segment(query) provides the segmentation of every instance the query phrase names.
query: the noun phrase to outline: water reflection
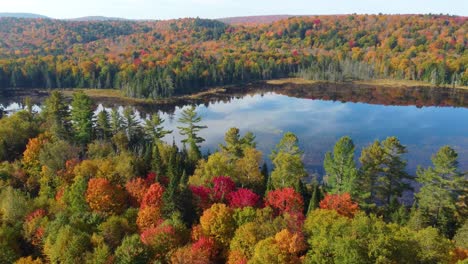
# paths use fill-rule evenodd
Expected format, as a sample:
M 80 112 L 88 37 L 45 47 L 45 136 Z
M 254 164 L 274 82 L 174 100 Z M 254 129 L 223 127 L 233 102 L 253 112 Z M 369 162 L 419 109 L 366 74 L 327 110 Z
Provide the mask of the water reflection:
M 417 164 L 427 166 L 433 153 L 443 145 L 452 145 L 459 153 L 461 167 L 466 170 L 468 166 L 468 92 L 461 90 L 434 88 L 397 88 L 348 85 L 319 84 L 314 86 L 293 85 L 271 86 L 248 86 L 241 89 L 232 88 L 228 91 L 211 94 L 195 99 L 181 99 L 169 104 L 138 103 L 134 105 L 144 119 L 147 113 L 160 112 L 166 120 L 168 128 L 175 131 L 172 135 L 167 136 L 166 140 L 179 142 L 181 138 L 177 129 L 177 120 L 183 108 L 190 104 L 197 104 L 197 110 L 203 117 L 203 123 L 210 128 L 201 132 L 201 136 L 207 139 L 203 146 L 204 150 L 214 151 L 222 140 L 227 129 L 234 126 L 240 128 L 242 133 L 250 131 L 256 134 L 259 149 L 268 156 L 272 148 L 279 140 L 284 132 L 290 131 L 298 135 L 304 152 L 304 160 L 309 171 L 321 173 L 324 154 L 331 149 L 338 138 L 345 135 L 351 136 L 358 148 L 357 152 L 363 147 L 378 139 L 382 140 L 388 136 L 396 136 L 408 147 L 409 171 L 414 174 Z M 20 101 L 25 95 L 0 98 L 0 104 L 7 105 Z M 104 107 L 122 106 L 124 102 L 116 100 L 97 100 Z M 32 101 L 39 104 L 43 99 L 40 95 Z

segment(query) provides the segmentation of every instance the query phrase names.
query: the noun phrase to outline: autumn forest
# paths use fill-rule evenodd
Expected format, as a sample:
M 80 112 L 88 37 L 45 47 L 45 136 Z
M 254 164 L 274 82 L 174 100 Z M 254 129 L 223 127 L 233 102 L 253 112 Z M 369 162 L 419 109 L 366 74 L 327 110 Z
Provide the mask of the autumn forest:
M 401 107 L 390 114 L 408 113 L 421 119 L 426 116 L 414 114 L 423 106 L 436 121 L 445 118 L 454 109 L 463 114 L 468 94 L 459 87 L 468 85 L 468 25 L 466 17 L 443 15 L 351 15 L 281 17 L 277 19 L 215 20 L 196 18 L 164 20 L 119 20 L 83 21 L 36 18 L 0 17 L 0 97 L 12 91 L 40 91 L 48 96 L 37 106 L 28 95 L 14 108 L 0 104 L 0 263 L 33 264 L 57 263 L 116 264 L 146 263 L 205 264 L 216 263 L 245 264 L 454 263 L 468 263 L 468 172 L 463 170 L 461 146 L 436 145 L 437 135 L 430 134 L 428 143 L 441 148 L 433 153 L 423 153 L 431 164 L 408 168 L 410 147 L 394 136 L 360 138 L 347 136 L 374 124 L 370 121 L 333 139 L 334 144 L 323 156 L 323 174 L 314 174 L 306 169 L 301 138 L 294 133 L 272 127 L 264 128 L 280 135 L 268 151 L 258 147 L 259 136 L 230 124 L 227 130 L 209 125 L 196 107 L 205 98 L 193 96 L 220 87 L 234 87 L 231 94 L 207 94 L 208 99 L 229 101 L 236 92 L 250 92 L 270 80 L 289 78 L 304 82 L 282 84 L 267 88 L 278 96 L 301 98 L 299 107 L 314 103 L 312 108 L 320 118 L 353 112 L 341 102 L 351 102 L 361 110 L 371 105 Z M 141 116 L 131 104 L 104 106 L 89 94 L 90 89 L 118 92 L 123 102 L 140 102 L 158 105 L 158 110 Z M 418 87 L 387 87 L 359 82 L 384 79 L 405 82 L 418 80 Z M 203 149 L 203 143 L 209 140 L 202 131 L 219 130 L 224 136 L 215 149 Z M 452 142 L 466 140 L 466 135 L 443 133 L 442 141 L 452 136 Z M 176 125 L 169 129 L 163 113 L 169 109 Z M 298 127 L 303 133 L 312 127 L 329 124 L 318 122 Z M 310 114 L 306 108 L 300 115 L 286 117 L 307 123 L 300 118 Z M 324 115 L 325 107 L 333 107 L 334 115 Z M 277 101 L 273 101 L 262 109 L 268 113 Z M 422 130 L 442 129 L 426 124 Z M 447 106 L 444 113 L 436 112 L 439 106 Z M 215 117 L 218 121 L 224 117 L 220 110 Z M 412 106 L 407 113 L 400 109 L 405 106 Z M 286 101 L 287 107 L 299 101 Z M 247 112 L 234 112 L 244 118 Z M 251 98 L 250 103 L 265 98 Z M 341 129 L 335 122 L 330 127 Z
M 198 19 L 183 19 L 160 21 L 66 21 L 61 20 L 5 18 L 0 19 L 0 88 L 113 88 L 122 90 L 127 96 L 142 98 L 158 98 L 190 93 L 217 86 L 246 83 L 283 77 L 296 76 L 308 79 L 341 82 L 379 78 L 419 80 L 436 85 L 468 85 L 467 23 L 465 17 L 437 15 L 343 15 L 339 16 L 318 16 L 286 18 L 269 24 L 249 22 L 229 25 L 216 20 Z
M 121 113 L 117 109 L 94 112 L 95 104 L 84 92 L 75 93 L 68 108 L 67 99 L 59 92 L 53 92 L 45 102 L 41 113 L 35 112 L 27 99 L 23 110 L 0 118 L 0 254 L 1 263 L 226 263 L 454 263 L 467 257 L 467 175 L 458 169 L 458 153 L 447 145 L 432 155 L 432 165 L 412 172 L 407 172 L 406 148 L 395 136 L 366 146 L 357 158 L 354 143 L 350 137 L 342 137 L 324 159 L 325 177 L 309 181 L 303 180 L 306 175 L 298 138 L 288 131 L 267 156 L 273 165 L 270 169 L 256 146 L 255 134 L 235 128 L 227 130 L 224 141 L 214 153 L 201 153 L 200 145 L 205 139 L 199 136 L 200 131 L 207 128 L 193 107 L 186 107 L 178 121 L 178 132 L 165 129 L 163 119 L 156 113 L 139 122 L 132 107 L 126 107 Z M 161 138 L 173 132 L 184 136 L 182 149 L 175 143 L 165 143 Z M 409 203 L 402 198 L 405 193 L 415 197 Z

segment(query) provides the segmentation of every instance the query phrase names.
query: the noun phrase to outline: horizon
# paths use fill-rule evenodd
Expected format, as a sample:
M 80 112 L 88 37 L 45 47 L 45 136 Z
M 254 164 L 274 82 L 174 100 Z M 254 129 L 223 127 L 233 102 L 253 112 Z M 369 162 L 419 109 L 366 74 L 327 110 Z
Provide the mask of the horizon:
M 84 17 L 107 17 L 137 20 L 162 20 L 192 17 L 197 17 L 211 19 L 238 17 L 287 15 L 296 16 L 327 15 L 364 14 L 368 15 L 381 13 L 389 15 L 445 14 L 459 16 L 468 16 L 468 3 L 462 3 L 456 0 L 450 0 L 442 2 L 438 0 L 416 0 L 412 1 L 400 0 L 389 1 L 377 0 L 361 0 L 348 3 L 338 0 L 330 0 L 326 3 L 306 0 L 294 0 L 287 3 L 277 0 L 258 0 L 254 2 L 245 0 L 181 0 L 177 1 L 163 0 L 152 1 L 148 0 L 131 0 L 101 1 L 94 4 L 91 0 L 73 1 L 46 0 L 42 1 L 26 0 L 11 1 L 0 0 L 0 13 L 29 13 L 42 15 L 55 19 L 70 19 Z
M 44 19 L 61 20 L 71 20 L 83 18 L 97 18 L 118 19 L 130 21 L 157 21 L 172 20 L 188 18 L 195 18 L 216 20 L 219 19 L 226 19 L 254 17 L 273 17 L 277 16 L 298 17 L 325 16 L 335 16 L 358 15 L 381 15 L 400 16 L 417 15 L 435 15 L 463 17 L 468 17 L 468 16 L 445 13 L 378 13 L 380 14 L 372 13 L 347 13 L 325 14 L 275 14 L 253 15 L 226 16 L 222 17 L 216 17 L 212 18 L 196 16 L 179 17 L 167 18 L 132 18 L 109 16 L 101 15 L 97 14 L 93 15 L 88 15 L 73 17 L 59 18 L 47 16 L 40 13 L 20 12 L 0 12 L 0 14 L 17 15 L 32 15 L 43 16 Z

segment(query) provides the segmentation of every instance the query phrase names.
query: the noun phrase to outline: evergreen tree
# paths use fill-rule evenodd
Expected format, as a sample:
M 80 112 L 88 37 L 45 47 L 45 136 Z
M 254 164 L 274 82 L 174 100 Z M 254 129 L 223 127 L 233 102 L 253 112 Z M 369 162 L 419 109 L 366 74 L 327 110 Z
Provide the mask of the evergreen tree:
M 69 138 L 70 132 L 70 115 L 68 106 L 65 101 L 63 94 L 57 91 L 53 91 L 44 103 L 43 112 L 43 117 L 51 131 L 54 135 L 60 138 L 64 139 Z
M 333 153 L 327 151 L 324 161 L 324 168 L 326 172 L 327 191 L 330 193 L 335 194 L 350 193 L 353 197 L 356 190 L 355 182 L 357 175 L 357 170 L 354 158 L 354 153 L 355 147 L 353 141 L 348 137 L 343 137 L 334 145 Z
M 319 207 L 319 204 L 321 199 L 321 195 L 318 183 L 314 183 L 312 186 L 312 193 L 309 204 L 307 212 L 307 215 L 311 212 Z
M 416 196 L 418 202 L 419 208 L 425 215 L 428 219 L 433 227 L 437 227 L 441 232 L 450 237 L 454 235 L 456 227 L 456 221 L 455 217 L 456 211 L 456 202 L 461 190 L 459 189 L 462 185 L 463 177 L 458 170 L 458 155 L 456 151 L 448 146 L 443 146 L 436 154 L 432 156 L 432 160 L 433 166 L 426 169 L 418 168 L 416 180 L 422 185 Z
M 131 144 L 134 140 L 135 140 L 135 138 L 138 133 L 139 125 L 137 120 L 136 117 L 134 109 L 131 107 L 125 107 L 123 113 L 123 126 L 126 133 L 127 137 Z
M 161 175 L 162 172 L 163 174 L 163 166 L 159 149 L 159 144 L 157 143 L 155 144 L 153 144 L 152 153 L 151 170 L 157 174 L 157 175 Z
M 255 139 L 256 139 L 255 135 L 251 132 L 249 130 L 244 136 L 241 141 L 244 149 L 246 147 L 256 148 L 256 144 Z
M 187 137 L 181 141 L 184 143 L 188 143 L 189 147 L 189 151 L 188 153 L 189 159 L 193 164 L 201 158 L 201 153 L 198 145 L 206 140 L 202 138 L 196 134 L 202 129 L 208 128 L 206 126 L 196 125 L 201 122 L 201 116 L 197 115 L 194 105 L 190 107 L 185 109 L 184 109 L 181 116 L 178 121 L 185 126 L 176 127 L 180 130 L 180 134 Z
M 145 120 L 145 124 L 144 128 L 145 134 L 149 141 L 154 143 L 158 142 L 168 134 L 172 133 L 172 130 L 165 130 L 163 124 L 165 120 L 160 117 L 159 113 L 156 113 L 151 116 L 151 118 Z
M 91 141 L 92 137 L 92 131 L 93 125 L 92 121 L 93 113 L 93 103 L 90 97 L 81 91 L 73 94 L 73 99 L 71 103 L 71 114 L 72 126 L 75 140 L 80 144 L 85 145 Z
M 268 167 L 265 161 L 262 166 L 261 173 L 264 179 L 263 184 L 263 186 L 267 187 L 266 186 L 268 185 L 269 175 Z
M 108 139 L 111 135 L 111 129 L 108 112 L 104 109 L 102 111 L 97 114 L 96 123 L 96 137 L 99 139 Z
M 118 110 L 119 109 L 113 108 L 115 109 L 112 109 L 110 121 L 110 126 L 112 134 L 114 135 L 121 131 L 123 127 L 123 123 L 122 118 Z
M 31 114 L 33 114 L 33 106 L 32 102 L 31 97 L 29 97 L 29 96 L 25 98 L 23 104 L 23 108 L 28 112 Z M 1 108 L 0 110 L 0 119 L 1 117 Z
M 224 138 L 225 138 L 226 145 L 221 145 L 219 146 L 221 150 L 228 154 L 230 157 L 234 159 L 242 157 L 242 140 L 239 133 L 239 129 L 234 127 L 229 129 L 226 133 Z
M 363 149 L 360 159 L 362 166 L 359 176 L 358 183 L 362 191 L 358 194 L 361 207 L 370 208 L 376 204 L 383 205 L 387 207 L 391 205 L 392 200 L 401 197 L 404 191 L 412 189 L 408 181 L 413 178 L 405 172 L 406 165 L 406 161 L 401 158 L 406 152 L 406 147 L 402 145 L 396 137 L 389 137 L 382 142 L 376 141 L 368 147 Z

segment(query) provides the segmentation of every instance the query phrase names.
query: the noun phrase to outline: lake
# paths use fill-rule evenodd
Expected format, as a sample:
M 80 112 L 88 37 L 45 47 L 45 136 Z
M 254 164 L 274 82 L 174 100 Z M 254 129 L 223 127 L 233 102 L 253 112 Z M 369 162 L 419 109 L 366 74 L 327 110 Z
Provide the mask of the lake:
M 215 151 L 218 145 L 224 141 L 224 133 L 231 127 L 238 127 L 243 135 L 247 130 L 255 133 L 259 149 L 264 152 L 266 158 L 285 132 L 290 131 L 297 135 L 304 153 L 303 159 L 309 172 L 323 174 L 322 164 L 325 153 L 333 148 L 334 143 L 342 136 L 349 135 L 354 141 L 357 148 L 356 157 L 360 155 L 361 149 L 375 140 L 382 140 L 389 136 L 396 136 L 408 149 L 408 171 L 414 175 L 417 164 L 429 166 L 431 155 L 444 145 L 450 145 L 459 153 L 460 167 L 464 170 L 468 170 L 468 91 L 445 88 L 430 88 L 424 87 L 412 88 L 375 87 L 359 85 L 335 85 L 331 84 L 309 85 L 296 85 L 289 84 L 276 86 L 264 85 L 239 88 L 215 94 L 209 94 L 202 98 L 176 101 L 172 104 L 157 105 L 148 103 L 136 104 L 135 107 L 143 119 L 147 113 L 159 112 L 166 120 L 166 127 L 175 131 L 165 139 L 170 143 L 174 138 L 178 143 L 181 138 L 176 127 L 182 109 L 190 104 L 196 104 L 198 113 L 203 117 L 202 124 L 209 126 L 199 134 L 208 140 L 202 144 L 203 151 Z M 26 94 L 13 94 L 0 98 L 0 104 L 12 111 Z M 122 106 L 123 102 L 106 99 L 97 99 L 98 110 L 103 107 Z M 33 101 L 39 106 L 45 97 L 42 93 L 33 95 Z

